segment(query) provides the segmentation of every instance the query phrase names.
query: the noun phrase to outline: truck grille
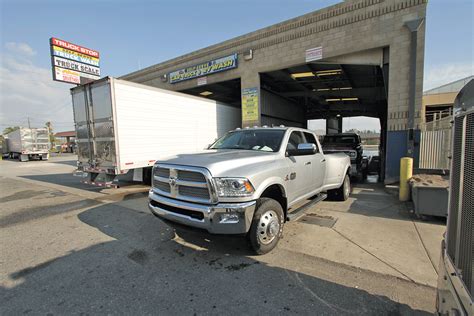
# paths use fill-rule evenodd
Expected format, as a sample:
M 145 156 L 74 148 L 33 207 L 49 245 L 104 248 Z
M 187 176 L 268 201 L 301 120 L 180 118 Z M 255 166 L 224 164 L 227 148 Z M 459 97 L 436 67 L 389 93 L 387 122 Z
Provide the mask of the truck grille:
M 474 251 L 474 161 L 474 111 L 468 114 L 456 117 L 454 124 L 453 151 L 452 162 L 450 195 L 449 212 L 447 236 L 447 251 L 467 288 L 471 295 L 474 293 L 473 275 Z
M 190 187 L 186 186 L 180 186 L 179 189 L 179 194 L 183 196 L 189 196 L 196 197 L 204 199 L 209 199 L 209 192 L 207 188 Z
M 154 168 L 154 177 L 153 186 L 156 193 L 169 197 L 192 202 L 203 203 L 209 203 L 213 202 L 210 185 L 210 176 L 206 170 L 193 167 L 185 167 L 166 165 L 159 165 Z
M 352 159 L 358 158 L 357 157 L 357 151 L 351 150 L 340 150 L 332 149 L 324 150 L 323 148 L 324 153 L 327 154 L 341 153 L 345 153 L 347 155 Z
M 164 168 L 159 167 L 155 168 L 155 176 L 166 177 L 164 178 L 169 178 L 169 173 L 170 175 L 169 169 L 165 168 Z
M 460 174 L 461 169 L 463 126 L 464 116 L 455 118 L 454 130 L 453 147 L 450 177 L 451 177 L 449 209 L 450 209 L 448 222 L 449 232 L 447 240 L 447 250 L 454 263 L 455 262 L 456 254 L 455 256 L 456 248 L 456 237 L 458 218 L 459 198 L 459 193 L 461 181 Z

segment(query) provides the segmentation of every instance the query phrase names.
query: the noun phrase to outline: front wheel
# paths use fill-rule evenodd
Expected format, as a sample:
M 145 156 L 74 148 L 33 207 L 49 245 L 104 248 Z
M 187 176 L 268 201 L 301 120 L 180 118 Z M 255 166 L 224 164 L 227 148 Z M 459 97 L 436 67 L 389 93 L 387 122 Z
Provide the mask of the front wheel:
M 252 249 L 259 255 L 265 254 L 271 251 L 277 244 L 282 235 L 284 214 L 282 207 L 276 200 L 269 198 L 262 198 L 257 201 L 256 210 L 253 217 L 252 224 L 249 231 L 248 236 Z

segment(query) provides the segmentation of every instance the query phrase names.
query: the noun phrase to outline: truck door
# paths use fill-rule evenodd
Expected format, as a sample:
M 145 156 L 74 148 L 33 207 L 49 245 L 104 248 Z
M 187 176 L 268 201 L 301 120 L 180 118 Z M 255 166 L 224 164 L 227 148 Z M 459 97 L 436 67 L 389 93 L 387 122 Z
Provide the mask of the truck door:
M 112 103 L 110 85 L 109 81 L 101 81 L 85 85 L 72 91 L 74 115 L 76 125 L 78 160 L 82 163 L 89 169 L 94 169 L 100 171 L 107 169 L 115 169 L 117 164 L 115 151 L 115 144 Z
M 81 87 L 78 87 L 73 90 L 72 91 L 73 111 L 76 130 L 76 138 L 78 161 L 85 167 L 90 167 L 93 159 L 93 150 L 92 136 L 90 127 L 89 112 L 89 107 L 87 101 L 86 103 L 87 97 L 85 85 Z
M 305 139 L 306 143 L 312 143 L 316 145 L 317 149 L 317 153 L 311 156 L 312 158 L 312 177 L 311 181 L 313 190 L 319 190 L 324 184 L 326 168 L 326 161 L 324 155 L 321 151 L 321 149 L 313 133 L 304 132 Z
M 311 181 L 312 179 L 312 163 L 313 155 L 308 155 L 306 156 L 292 156 L 286 158 L 288 166 L 288 197 L 290 203 L 302 196 L 312 191 Z M 305 142 L 305 140 L 302 132 L 298 131 L 293 131 L 290 135 L 287 146 L 287 149 L 296 149 L 298 145 Z

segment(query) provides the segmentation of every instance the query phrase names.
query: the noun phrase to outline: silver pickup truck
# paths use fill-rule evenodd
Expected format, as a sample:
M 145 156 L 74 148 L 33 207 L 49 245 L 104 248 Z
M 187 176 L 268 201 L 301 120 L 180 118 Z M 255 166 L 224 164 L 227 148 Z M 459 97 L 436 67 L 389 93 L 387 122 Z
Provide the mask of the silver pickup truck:
M 186 225 L 204 229 L 213 234 L 246 234 L 252 247 L 257 254 L 263 254 L 273 250 L 282 235 L 283 225 L 292 216 L 294 206 L 311 198 L 313 202 L 322 200 L 327 196 L 340 200 L 346 200 L 350 193 L 350 158 L 343 153 L 325 155 L 315 135 L 309 130 L 289 127 L 255 128 L 237 129 L 229 132 L 202 152 L 190 154 L 182 154 L 158 161 L 154 166 L 152 187 L 149 193 L 149 210 L 158 217 Z

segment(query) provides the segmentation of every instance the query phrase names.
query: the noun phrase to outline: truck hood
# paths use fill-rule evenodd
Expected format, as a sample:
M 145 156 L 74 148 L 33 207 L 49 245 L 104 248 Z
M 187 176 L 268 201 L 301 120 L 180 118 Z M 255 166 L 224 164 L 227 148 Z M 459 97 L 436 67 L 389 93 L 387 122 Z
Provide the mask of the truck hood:
M 325 150 L 353 150 L 357 149 L 358 145 L 356 144 L 324 144 L 326 145 L 322 145 L 324 151 Z
M 186 166 L 203 167 L 209 170 L 213 176 L 242 176 L 246 173 L 242 168 L 247 168 L 250 166 L 255 166 L 256 164 L 263 165 L 275 160 L 278 154 L 274 152 L 270 152 L 246 150 L 232 150 L 223 149 L 219 150 L 207 150 L 195 153 L 185 154 L 181 154 L 158 160 L 158 163 L 162 163 Z

